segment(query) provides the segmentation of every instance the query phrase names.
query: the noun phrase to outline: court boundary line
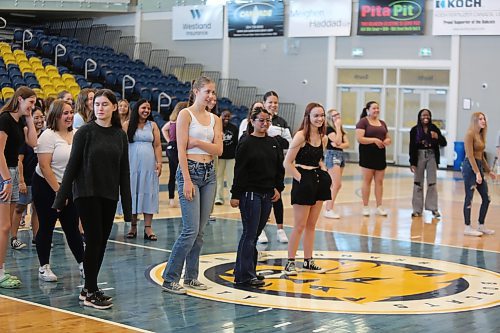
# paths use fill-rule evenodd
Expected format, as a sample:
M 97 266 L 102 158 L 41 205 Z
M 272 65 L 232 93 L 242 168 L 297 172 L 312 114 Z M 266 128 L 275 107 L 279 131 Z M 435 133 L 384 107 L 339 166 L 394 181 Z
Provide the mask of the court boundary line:
M 30 305 L 43 308 L 49 310 L 54 310 L 63 313 L 80 317 L 87 319 L 93 320 L 127 329 L 139 332 L 148 333 L 154 333 L 154 331 L 145 330 L 143 329 L 127 325 L 92 316 L 59 308 L 33 302 L 24 300 L 1 294 L 0 293 L 0 297 L 12 301 L 19 302 Z

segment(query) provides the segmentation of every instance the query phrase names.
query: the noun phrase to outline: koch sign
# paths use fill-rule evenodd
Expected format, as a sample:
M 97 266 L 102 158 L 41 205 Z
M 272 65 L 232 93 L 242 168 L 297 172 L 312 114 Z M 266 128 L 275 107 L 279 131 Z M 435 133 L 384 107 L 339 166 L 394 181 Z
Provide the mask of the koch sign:
M 432 35 L 500 35 L 500 0 L 436 0 L 433 4 L 433 20 Z
M 258 1 L 246 3 L 227 3 L 228 17 L 228 33 L 229 37 L 266 37 L 283 36 L 284 32 L 284 5 L 282 1 Z
M 358 24 L 357 35 L 417 35 L 424 34 L 424 26 L 425 0 L 359 0 L 358 17 Z

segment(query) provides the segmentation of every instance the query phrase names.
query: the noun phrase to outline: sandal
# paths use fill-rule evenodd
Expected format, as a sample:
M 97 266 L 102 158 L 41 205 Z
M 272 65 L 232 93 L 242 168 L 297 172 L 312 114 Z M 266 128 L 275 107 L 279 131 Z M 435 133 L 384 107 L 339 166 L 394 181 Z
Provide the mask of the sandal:
M 137 238 L 137 228 L 135 232 L 129 231 L 126 235 L 125 237 L 128 239 L 133 239 Z M 137 227 L 137 224 L 132 224 L 131 227 Z
M 144 233 L 144 238 L 145 240 L 156 241 L 158 240 L 157 236 L 153 233 L 149 235 L 146 233 L 145 229 L 147 228 L 151 228 L 151 226 L 145 226 Z
M 15 289 L 20 288 L 21 284 L 22 284 L 21 281 L 12 278 L 12 276 L 8 275 L 4 275 L 4 277 L 2 278 L 0 278 L 0 288 L 9 289 Z

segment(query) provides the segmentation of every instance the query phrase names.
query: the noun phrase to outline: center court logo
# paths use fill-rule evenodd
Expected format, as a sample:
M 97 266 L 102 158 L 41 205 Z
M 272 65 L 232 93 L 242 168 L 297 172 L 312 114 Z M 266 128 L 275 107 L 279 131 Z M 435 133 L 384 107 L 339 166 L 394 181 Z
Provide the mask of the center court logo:
M 286 276 L 280 273 L 288 255 L 285 251 L 270 251 L 268 261 L 259 263 L 257 270 L 266 277 L 266 284 L 259 288 L 236 288 L 233 283 L 233 269 L 236 253 L 226 253 L 206 255 L 200 258 L 200 275 L 199 280 L 210 287 L 207 291 L 189 290 L 188 295 L 212 300 L 253 306 L 317 312 L 379 314 L 414 314 L 458 312 L 492 307 L 500 304 L 499 280 L 500 274 L 474 267 L 430 259 L 380 254 L 321 251 L 316 252 L 316 262 L 326 270 L 326 274 L 299 272 L 298 276 Z M 165 266 L 165 263 L 150 267 L 145 275 L 157 284 L 162 284 L 161 274 Z

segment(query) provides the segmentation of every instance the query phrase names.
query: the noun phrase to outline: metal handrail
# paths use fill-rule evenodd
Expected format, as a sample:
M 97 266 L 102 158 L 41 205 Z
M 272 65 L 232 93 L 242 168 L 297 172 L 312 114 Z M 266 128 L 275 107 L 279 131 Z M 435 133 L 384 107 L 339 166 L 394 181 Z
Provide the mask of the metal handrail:
M 136 82 L 134 78 L 128 75 L 124 75 L 122 81 L 122 98 L 126 99 L 125 98 L 125 90 L 128 88 L 134 88 Z M 126 80 L 128 79 L 131 83 L 131 85 L 126 85 Z
M 85 79 L 89 78 L 88 77 L 88 72 L 92 72 L 96 71 L 97 67 L 97 63 L 93 59 L 89 58 L 85 60 Z M 90 69 L 89 67 L 89 63 L 93 65 L 93 68 Z
M 55 55 L 54 62 L 56 67 L 57 67 L 57 63 L 58 57 L 64 56 L 65 55 L 67 51 L 65 46 L 61 44 L 57 44 L 55 48 Z
M 25 43 L 26 43 L 30 42 L 33 38 L 33 35 L 31 31 L 29 30 L 25 30 L 23 31 L 22 44 L 22 49 L 24 52 L 25 48 Z M 30 36 L 29 37 L 29 39 L 26 38 L 26 35 Z
M 0 17 L 0 21 L 3 22 L 3 26 L 0 26 L 0 29 L 4 29 L 7 25 L 7 23 L 6 19 L 5 19 L 2 17 Z
M 163 107 L 168 107 L 170 106 L 172 102 L 172 98 L 166 93 L 165 92 L 161 92 L 158 97 L 158 112 L 160 112 L 162 106 Z M 168 101 L 168 103 L 163 103 L 162 105 L 161 100 L 162 98 L 166 98 Z

